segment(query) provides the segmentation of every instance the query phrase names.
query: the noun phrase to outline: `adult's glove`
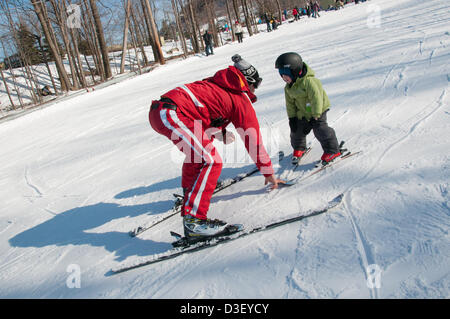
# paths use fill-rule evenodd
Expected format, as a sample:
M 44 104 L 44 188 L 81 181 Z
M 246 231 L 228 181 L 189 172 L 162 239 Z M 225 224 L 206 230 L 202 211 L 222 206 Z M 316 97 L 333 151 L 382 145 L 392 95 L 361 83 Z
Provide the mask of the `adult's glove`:
M 294 118 L 289 118 L 289 125 L 291 132 L 296 132 L 297 130 L 297 124 L 298 120 L 295 116 Z

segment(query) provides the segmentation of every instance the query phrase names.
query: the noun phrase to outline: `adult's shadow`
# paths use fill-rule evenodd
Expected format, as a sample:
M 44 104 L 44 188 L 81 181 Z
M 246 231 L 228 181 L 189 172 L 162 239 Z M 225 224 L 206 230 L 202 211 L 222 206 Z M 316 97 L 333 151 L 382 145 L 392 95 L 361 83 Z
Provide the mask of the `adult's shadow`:
M 167 180 L 161 181 L 147 186 L 143 186 L 124 191 L 114 196 L 117 199 L 130 198 L 135 196 L 139 196 L 159 191 L 166 189 L 174 189 L 181 186 L 181 177 L 176 177 L 178 178 L 174 178 Z
M 169 243 L 156 242 L 151 240 L 143 240 L 139 238 L 130 238 L 128 234 L 124 232 L 114 231 L 98 233 L 90 230 L 105 224 L 115 219 L 123 218 L 127 216 L 132 217 L 146 213 L 151 215 L 161 213 L 166 211 L 171 207 L 172 201 L 161 201 L 154 203 L 141 205 L 127 206 L 123 206 L 112 203 L 100 203 L 83 207 L 74 208 L 61 213 L 46 221 L 11 238 L 8 242 L 14 247 L 32 247 L 39 248 L 54 245 L 58 246 L 79 245 L 88 245 L 96 247 L 103 247 L 107 250 L 116 254 L 116 260 L 123 260 L 130 256 L 143 256 L 166 251 L 172 247 Z
M 140 196 L 159 191 L 167 189 L 174 189 L 181 188 L 181 177 L 171 179 L 158 182 L 147 186 L 143 186 L 127 190 L 120 193 L 114 196 L 114 198 L 119 199 L 130 198 L 136 196 Z M 254 168 L 254 164 L 252 165 L 248 165 L 244 167 L 236 168 L 223 168 L 219 179 L 232 178 L 239 174 L 247 172 Z

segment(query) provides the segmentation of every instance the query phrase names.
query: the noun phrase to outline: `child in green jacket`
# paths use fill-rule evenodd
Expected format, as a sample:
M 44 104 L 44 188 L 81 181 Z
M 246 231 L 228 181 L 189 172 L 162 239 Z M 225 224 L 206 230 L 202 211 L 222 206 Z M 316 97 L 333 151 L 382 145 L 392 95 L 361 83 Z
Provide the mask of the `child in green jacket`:
M 289 120 L 291 145 L 294 148 L 292 161 L 294 165 L 298 164 L 306 149 L 306 137 L 312 129 L 314 134 L 320 143 L 324 152 L 321 158 L 322 164 L 326 165 L 337 157 L 341 155 L 338 142 L 333 128 L 329 127 L 327 123 L 326 114 L 330 106 L 330 101 L 319 80 L 314 77 L 314 71 L 303 62 L 299 54 L 292 52 L 282 54 L 278 57 L 275 63 L 275 67 L 279 70 L 280 75 L 286 83 L 285 90 L 285 96 L 287 112 Z

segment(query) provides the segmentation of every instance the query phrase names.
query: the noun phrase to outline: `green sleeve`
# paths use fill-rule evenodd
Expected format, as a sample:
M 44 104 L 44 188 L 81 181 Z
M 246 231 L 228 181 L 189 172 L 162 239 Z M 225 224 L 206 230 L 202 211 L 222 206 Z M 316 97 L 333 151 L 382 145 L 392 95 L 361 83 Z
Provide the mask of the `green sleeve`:
M 316 80 L 318 79 L 308 79 L 305 84 L 308 97 L 311 102 L 311 109 L 312 117 L 320 117 L 322 113 L 323 109 L 323 90 L 320 84 L 321 83 Z
M 288 118 L 292 118 L 297 116 L 297 111 L 295 105 L 295 100 L 291 98 L 285 89 L 285 97 L 286 107 Z

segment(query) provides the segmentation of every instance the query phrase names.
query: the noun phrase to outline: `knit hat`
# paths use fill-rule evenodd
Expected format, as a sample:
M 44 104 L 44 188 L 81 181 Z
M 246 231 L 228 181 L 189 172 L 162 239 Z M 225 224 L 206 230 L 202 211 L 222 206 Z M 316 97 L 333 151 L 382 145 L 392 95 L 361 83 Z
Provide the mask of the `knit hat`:
M 247 81 L 249 85 L 253 84 L 256 89 L 260 84 L 262 80 L 262 78 L 260 78 L 258 73 L 254 66 L 253 66 L 243 59 L 240 55 L 236 54 L 231 58 L 234 63 L 234 67 L 235 67 L 240 70 L 241 73 L 243 74 Z

